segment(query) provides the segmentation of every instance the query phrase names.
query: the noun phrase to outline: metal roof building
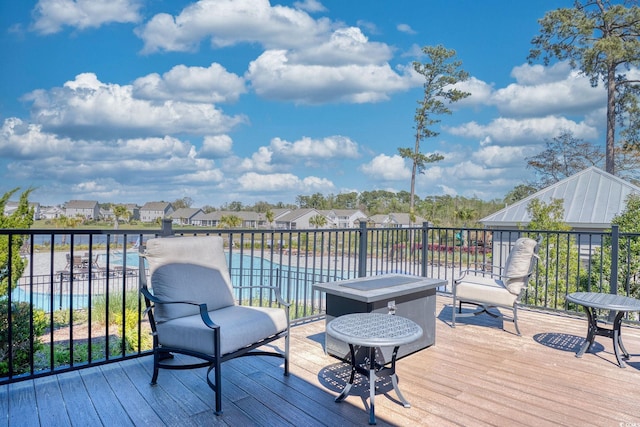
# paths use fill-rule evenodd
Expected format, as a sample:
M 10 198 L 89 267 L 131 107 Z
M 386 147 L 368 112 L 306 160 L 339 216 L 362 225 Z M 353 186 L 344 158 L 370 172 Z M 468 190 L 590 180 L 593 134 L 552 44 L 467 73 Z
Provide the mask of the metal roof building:
M 602 230 L 610 228 L 612 218 L 625 210 L 627 197 L 631 194 L 640 195 L 640 188 L 595 167 L 591 167 L 556 183 L 532 195 L 480 220 L 483 225 L 490 228 L 512 228 L 528 225 L 530 217 L 527 211 L 527 206 L 531 199 L 536 199 L 548 203 L 553 199 L 562 199 L 564 203 L 564 221 L 574 229 Z

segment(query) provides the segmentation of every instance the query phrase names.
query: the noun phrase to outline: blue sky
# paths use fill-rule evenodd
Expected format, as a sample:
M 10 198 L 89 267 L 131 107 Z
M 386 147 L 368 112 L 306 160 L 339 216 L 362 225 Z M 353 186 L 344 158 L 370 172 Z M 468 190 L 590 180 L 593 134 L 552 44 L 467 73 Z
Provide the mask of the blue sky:
M 0 98 L 0 190 L 35 187 L 32 199 L 48 206 L 77 198 L 118 203 L 192 198 L 195 206 L 218 206 L 236 200 L 248 205 L 260 201 L 294 203 L 297 195 L 324 194 L 371 190 L 410 191 L 410 164 L 398 156 L 397 148 L 413 146 L 413 117 L 424 83 L 412 70 L 411 61 L 421 60 L 420 47 L 441 44 L 455 51 L 471 78 L 460 87 L 473 95 L 455 105 L 453 115 L 441 117 L 440 136 L 423 141 L 422 152 L 440 152 L 446 159 L 431 165 L 417 180 L 417 196 L 446 195 L 498 199 L 531 176 L 524 159 L 543 150 L 545 141 L 567 130 L 592 143 L 603 144 L 605 96 L 602 86 L 596 88 L 565 63 L 527 65 L 530 41 L 539 31 L 537 20 L 554 8 L 572 5 L 572 1 L 442 0 L 307 0 L 289 1 L 245 0 L 24 0 L 0 3 Z

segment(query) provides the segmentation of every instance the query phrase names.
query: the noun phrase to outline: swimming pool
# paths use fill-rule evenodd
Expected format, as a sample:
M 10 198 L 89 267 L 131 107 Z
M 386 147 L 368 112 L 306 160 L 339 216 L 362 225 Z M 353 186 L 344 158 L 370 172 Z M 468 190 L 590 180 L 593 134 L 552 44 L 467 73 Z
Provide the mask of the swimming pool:
M 126 291 L 136 291 L 139 287 L 137 270 L 139 263 L 138 251 L 125 252 L 110 252 L 109 257 L 109 271 L 113 272 L 125 266 L 131 274 L 117 275 L 99 273 L 89 281 L 87 277 L 74 278 L 73 284 L 66 278 L 55 276 L 53 285 L 48 276 L 38 276 L 38 280 L 45 280 L 44 286 L 37 289 L 51 289 L 53 293 L 49 293 L 17 287 L 12 292 L 12 300 L 18 302 L 31 302 L 34 307 L 48 312 L 59 309 L 83 309 L 88 307 L 94 299 L 109 292 Z M 268 285 L 279 284 L 285 299 L 312 299 L 312 285 L 318 282 L 351 278 L 356 277 L 354 273 L 310 266 L 302 267 L 279 264 L 258 256 L 251 256 L 237 252 L 233 253 L 226 252 L 232 284 L 238 299 L 252 299 L 254 291 L 241 288 L 253 285 Z M 102 269 L 107 267 L 107 254 L 100 254 L 98 264 Z M 73 285 L 73 291 L 69 292 L 70 285 Z

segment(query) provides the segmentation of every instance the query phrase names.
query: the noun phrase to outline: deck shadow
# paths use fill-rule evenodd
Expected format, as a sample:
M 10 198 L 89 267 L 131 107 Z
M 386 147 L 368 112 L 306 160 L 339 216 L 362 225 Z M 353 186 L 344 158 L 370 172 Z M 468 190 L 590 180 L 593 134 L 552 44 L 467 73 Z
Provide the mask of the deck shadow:
M 553 349 L 563 351 L 576 353 L 585 341 L 586 338 L 570 334 L 549 332 L 535 334 L 533 340 L 540 344 Z M 595 341 L 588 352 L 595 353 L 604 351 L 604 346 Z

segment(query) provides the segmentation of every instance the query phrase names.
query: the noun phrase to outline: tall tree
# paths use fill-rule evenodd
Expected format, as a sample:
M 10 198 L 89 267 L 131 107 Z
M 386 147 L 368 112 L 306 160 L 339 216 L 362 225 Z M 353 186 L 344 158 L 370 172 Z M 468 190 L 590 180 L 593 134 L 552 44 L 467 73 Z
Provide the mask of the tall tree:
M 527 227 L 528 230 L 537 231 L 544 230 L 548 233 L 543 233 L 540 247 L 538 263 L 538 277 L 542 278 L 543 286 L 535 292 L 531 294 L 530 298 L 536 298 L 536 303 L 555 308 L 564 308 L 564 298 L 568 293 L 576 291 L 584 273 L 579 266 L 579 252 L 574 236 L 565 232 L 572 229 L 564 220 L 563 199 L 552 199 L 547 203 L 533 198 L 527 205 L 527 211 L 531 219 Z
M 604 157 L 604 154 L 600 148 L 590 143 L 575 137 L 571 131 L 565 130 L 551 140 L 547 139 L 545 141 L 546 146 L 545 150 L 534 156 L 526 158 L 528 168 L 533 168 L 538 178 L 538 182 L 534 184 L 539 190 L 583 170 L 588 167 L 599 165 Z
M 618 103 L 618 108 L 631 108 L 637 104 L 637 80 L 629 79 L 624 72 L 628 67 L 640 65 L 640 8 L 631 0 L 624 1 L 628 6 L 612 0 L 575 0 L 573 8 L 561 8 L 548 12 L 539 20 L 540 34 L 531 39 L 534 46 L 530 52 L 528 60 L 532 61 L 541 57 L 546 65 L 553 58 L 560 60 L 568 60 L 571 66 L 580 70 L 590 81 L 595 88 L 601 80 L 606 86 L 607 98 L 606 121 L 606 171 L 615 175 L 614 153 L 615 149 L 615 132 L 616 118 L 619 112 L 616 108 L 617 101 L 625 101 Z
M 461 69 L 462 62 L 456 59 L 456 50 L 448 49 L 441 45 L 423 47 L 422 52 L 427 56 L 427 61 L 423 63 L 416 61 L 412 65 L 416 72 L 424 77 L 425 81 L 423 86 L 424 96 L 418 103 L 414 117 L 415 125 L 415 139 L 413 148 L 398 148 L 399 153 L 403 158 L 412 160 L 412 168 L 410 198 L 410 214 L 415 216 L 415 182 L 417 173 L 424 173 L 427 164 L 443 160 L 443 156 L 437 153 L 425 154 L 421 152 L 421 143 L 424 139 L 435 137 L 440 134 L 433 127 L 441 121 L 438 116 L 451 113 L 449 105 L 469 96 L 471 94 L 455 88 L 455 84 L 469 79 L 469 74 Z
M 193 199 L 187 196 L 180 199 L 176 199 L 175 201 L 171 203 L 174 210 L 185 208 L 189 208 L 191 207 L 193 203 Z
M 119 220 L 120 218 L 125 219 L 125 217 L 127 222 L 128 222 L 130 217 L 129 211 L 125 205 L 119 204 L 120 205 L 113 206 L 114 222 L 114 229 L 118 229 Z
M 519 184 L 511 190 L 506 194 L 503 200 L 505 204 L 510 205 L 531 195 L 538 191 L 538 187 L 528 184 Z

